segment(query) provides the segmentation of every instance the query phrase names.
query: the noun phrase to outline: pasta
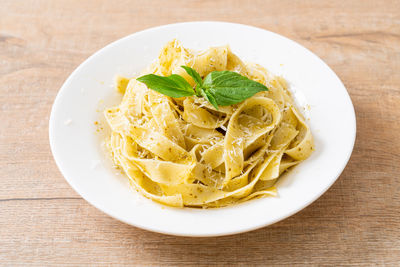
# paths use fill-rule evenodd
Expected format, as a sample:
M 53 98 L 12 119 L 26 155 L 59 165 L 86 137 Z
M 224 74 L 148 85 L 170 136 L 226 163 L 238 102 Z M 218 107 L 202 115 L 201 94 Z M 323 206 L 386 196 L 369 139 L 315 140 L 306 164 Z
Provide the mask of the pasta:
M 310 129 L 295 106 L 284 79 L 273 75 L 257 64 L 245 64 L 230 50 L 229 46 L 216 47 L 200 52 L 184 48 L 178 40 L 172 40 L 163 48 L 158 58 L 143 74 L 151 73 L 164 76 L 178 74 L 185 78 L 192 86 L 196 82 L 179 66 L 184 65 L 192 67 L 203 77 L 213 71 L 229 70 L 240 74 L 267 86 L 269 91 L 260 92 L 241 103 L 229 106 L 222 106 L 217 110 L 203 98 L 194 96 L 178 98 L 172 98 L 151 90 L 134 78 L 117 77 L 116 89 L 124 94 L 122 101 L 118 106 L 104 110 L 104 114 L 112 132 L 106 142 L 115 165 L 121 168 L 129 178 L 133 187 L 146 197 L 163 204 L 178 207 L 220 207 L 265 196 L 277 196 L 277 190 L 274 185 L 284 171 L 309 157 L 313 149 L 313 139 Z

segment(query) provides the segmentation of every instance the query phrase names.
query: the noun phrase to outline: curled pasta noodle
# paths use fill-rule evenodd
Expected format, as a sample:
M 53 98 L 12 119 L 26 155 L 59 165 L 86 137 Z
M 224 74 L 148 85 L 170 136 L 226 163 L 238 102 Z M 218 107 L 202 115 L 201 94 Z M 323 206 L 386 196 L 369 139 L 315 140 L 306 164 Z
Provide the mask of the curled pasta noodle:
M 193 86 L 195 81 L 179 66 L 186 65 L 196 70 L 203 78 L 212 71 L 228 70 L 237 72 L 267 86 L 270 91 L 260 92 L 243 102 L 230 106 L 224 106 L 217 110 L 203 98 L 196 97 L 172 98 L 155 92 L 133 78 L 117 77 L 116 89 L 125 95 L 118 106 L 106 109 L 104 115 L 112 131 L 106 142 L 115 165 L 123 170 L 136 190 L 146 197 L 165 205 L 177 207 L 220 207 L 266 196 L 277 196 L 278 192 L 274 185 L 284 172 L 309 157 L 313 150 L 313 137 L 309 127 L 295 106 L 286 82 L 282 77 L 275 76 L 259 65 L 243 62 L 230 50 L 229 46 L 213 47 L 201 52 L 191 50 L 183 47 L 179 41 L 173 40 L 165 45 L 158 58 L 143 74 L 153 73 L 159 75 L 179 74 Z

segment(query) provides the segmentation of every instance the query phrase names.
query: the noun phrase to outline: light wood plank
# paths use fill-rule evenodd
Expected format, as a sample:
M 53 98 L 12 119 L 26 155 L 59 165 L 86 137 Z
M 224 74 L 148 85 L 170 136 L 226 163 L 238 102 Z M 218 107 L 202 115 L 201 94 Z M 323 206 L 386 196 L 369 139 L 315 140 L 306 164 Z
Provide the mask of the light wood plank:
M 400 261 L 400 174 L 400 1 L 394 1 L 244 1 L 104 1 L 66 1 L 24 1 L 2 0 L 0 6 L 0 241 L 0 265 L 136 265 L 173 266 L 291 265 L 397 265 Z M 320 56 L 340 77 L 351 95 L 357 115 L 357 138 L 352 158 L 340 178 L 326 194 L 305 210 L 275 225 L 249 233 L 219 238 L 182 238 L 152 233 L 123 224 L 103 214 L 81 199 L 67 184 L 57 169 L 50 152 L 48 140 L 48 121 L 52 103 L 61 85 L 71 72 L 89 55 L 114 40 L 143 29 L 164 24 L 194 20 L 221 20 L 253 25 L 282 34 L 300 43 Z

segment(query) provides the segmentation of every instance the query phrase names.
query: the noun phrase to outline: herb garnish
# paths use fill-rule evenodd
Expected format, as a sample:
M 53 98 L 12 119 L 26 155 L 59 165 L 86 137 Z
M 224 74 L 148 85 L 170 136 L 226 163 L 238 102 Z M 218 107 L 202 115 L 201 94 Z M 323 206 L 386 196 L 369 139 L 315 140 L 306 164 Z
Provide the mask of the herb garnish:
M 229 71 L 214 71 L 210 73 L 202 80 L 200 75 L 194 69 L 187 66 L 181 66 L 193 79 L 196 85 L 194 89 L 182 76 L 175 74 L 166 77 L 153 74 L 150 74 L 139 77 L 137 80 L 147 85 L 147 87 L 165 95 L 176 98 L 195 95 L 204 97 L 208 101 L 218 110 L 218 106 L 226 106 L 239 103 L 251 97 L 258 92 L 263 91 L 268 91 L 268 88 L 262 84 L 252 80 L 235 72 Z

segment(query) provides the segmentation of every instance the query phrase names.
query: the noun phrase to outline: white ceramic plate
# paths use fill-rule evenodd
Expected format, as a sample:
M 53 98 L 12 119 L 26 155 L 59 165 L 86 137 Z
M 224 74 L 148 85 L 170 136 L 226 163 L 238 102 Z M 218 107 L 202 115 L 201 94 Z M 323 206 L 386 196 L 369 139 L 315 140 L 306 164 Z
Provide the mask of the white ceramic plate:
M 187 236 L 213 236 L 233 234 L 248 231 L 272 224 L 298 212 L 321 196 L 337 179 L 348 161 L 354 145 L 356 130 L 355 114 L 351 100 L 344 86 L 332 70 L 320 59 L 306 48 L 280 35 L 258 28 L 237 24 L 218 22 L 190 22 L 170 25 L 153 28 L 130 35 L 107 46 L 94 54 L 78 67 L 65 82 L 57 96 L 52 109 L 49 128 L 51 148 L 57 165 L 67 181 L 84 199 L 110 216 L 132 225 L 152 231 L 169 234 Z M 305 161 L 291 171 L 280 180 L 278 186 L 279 196 L 253 200 L 239 205 L 216 209 L 183 209 L 166 207 L 140 196 L 136 191 L 132 190 L 123 174 L 118 174 L 111 166 L 110 161 L 104 154 L 100 145 L 103 135 L 96 132 L 95 121 L 102 121 L 102 108 L 118 103 L 120 97 L 111 87 L 115 73 L 132 76 L 147 66 L 156 58 L 163 45 L 173 38 L 180 39 L 185 47 L 198 49 L 227 44 L 242 59 L 260 64 L 274 73 L 283 75 L 289 82 L 297 102 L 306 116 L 315 139 L 315 152 Z

